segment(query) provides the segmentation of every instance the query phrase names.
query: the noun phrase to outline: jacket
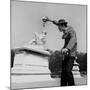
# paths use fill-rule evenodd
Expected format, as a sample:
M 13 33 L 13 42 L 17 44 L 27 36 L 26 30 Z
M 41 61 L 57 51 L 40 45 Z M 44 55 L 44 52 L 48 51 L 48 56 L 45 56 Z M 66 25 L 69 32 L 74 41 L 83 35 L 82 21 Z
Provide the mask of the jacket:
M 66 48 L 70 50 L 70 56 L 76 56 L 77 46 L 77 40 L 76 33 L 72 27 L 70 25 L 69 27 L 68 25 L 67 30 L 65 30 L 64 35 L 63 33 L 62 39 L 66 40 L 65 41 L 64 47 L 62 48 Z

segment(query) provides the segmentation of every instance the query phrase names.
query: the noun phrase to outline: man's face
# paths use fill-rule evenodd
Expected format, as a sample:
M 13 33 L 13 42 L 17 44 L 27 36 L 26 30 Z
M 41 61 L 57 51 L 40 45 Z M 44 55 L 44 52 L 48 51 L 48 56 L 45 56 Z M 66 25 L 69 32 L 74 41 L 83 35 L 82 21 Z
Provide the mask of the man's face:
M 59 25 L 58 28 L 61 33 L 63 31 L 63 27 Z

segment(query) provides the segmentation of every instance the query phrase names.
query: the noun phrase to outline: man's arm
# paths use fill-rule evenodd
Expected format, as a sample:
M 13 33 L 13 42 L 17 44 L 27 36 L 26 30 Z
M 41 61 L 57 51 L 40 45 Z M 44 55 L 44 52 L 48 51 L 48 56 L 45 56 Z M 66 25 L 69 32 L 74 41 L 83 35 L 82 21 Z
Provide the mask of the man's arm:
M 54 20 L 53 19 L 52 23 L 58 26 L 58 21 Z
M 42 20 L 44 23 L 48 22 L 52 22 L 53 24 L 58 25 L 58 21 L 49 19 L 48 17 L 43 17 Z
M 65 47 L 70 50 L 74 47 L 74 46 L 77 41 L 76 36 L 76 35 L 75 31 L 70 31 L 69 33 L 71 38 L 70 39 L 68 45 Z

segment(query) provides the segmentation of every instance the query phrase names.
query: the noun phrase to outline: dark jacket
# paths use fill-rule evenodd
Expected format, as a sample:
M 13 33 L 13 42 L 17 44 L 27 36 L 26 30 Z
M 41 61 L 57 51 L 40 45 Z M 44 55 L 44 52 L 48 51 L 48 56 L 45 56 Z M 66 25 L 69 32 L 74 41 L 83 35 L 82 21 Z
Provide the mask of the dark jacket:
M 68 26 L 66 32 L 63 34 L 62 39 L 65 39 L 65 43 L 63 48 L 66 48 L 70 50 L 70 55 L 72 56 L 76 56 L 77 46 L 77 42 L 76 33 L 72 27 Z

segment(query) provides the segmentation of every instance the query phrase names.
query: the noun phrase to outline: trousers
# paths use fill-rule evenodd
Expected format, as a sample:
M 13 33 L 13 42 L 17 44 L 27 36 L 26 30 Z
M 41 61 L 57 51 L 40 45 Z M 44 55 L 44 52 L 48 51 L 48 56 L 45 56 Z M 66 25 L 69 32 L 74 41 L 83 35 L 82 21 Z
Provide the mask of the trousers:
M 75 85 L 74 80 L 73 73 L 72 75 L 72 70 L 74 62 L 75 57 L 71 56 L 65 56 L 63 61 L 62 62 L 62 66 L 61 79 L 61 86 L 74 86 Z

